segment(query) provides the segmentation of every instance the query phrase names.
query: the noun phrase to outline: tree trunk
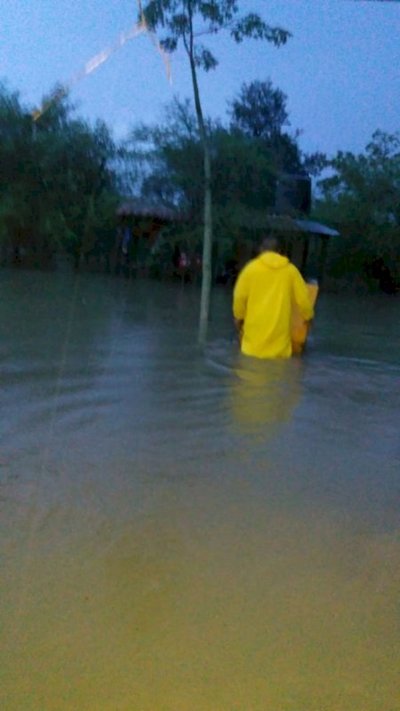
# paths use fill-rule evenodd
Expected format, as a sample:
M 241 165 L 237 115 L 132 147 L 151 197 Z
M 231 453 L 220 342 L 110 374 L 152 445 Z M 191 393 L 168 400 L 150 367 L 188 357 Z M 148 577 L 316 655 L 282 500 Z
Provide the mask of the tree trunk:
M 190 46 L 186 46 L 189 57 L 194 95 L 196 113 L 198 122 L 199 132 L 203 148 L 204 192 L 203 252 L 202 257 L 202 274 L 198 341 L 201 346 L 205 345 L 207 335 L 210 307 L 210 301 L 212 281 L 212 253 L 213 231 L 212 206 L 211 165 L 211 157 L 201 104 L 193 48 L 193 34 L 191 37 Z
M 211 163 L 208 149 L 208 145 L 204 152 L 204 218 L 202 270 L 199 329 L 198 338 L 200 345 L 204 345 L 206 341 L 208 326 L 210 307 L 210 301 L 212 281 L 212 251 L 213 233 L 212 210 L 211 171 Z

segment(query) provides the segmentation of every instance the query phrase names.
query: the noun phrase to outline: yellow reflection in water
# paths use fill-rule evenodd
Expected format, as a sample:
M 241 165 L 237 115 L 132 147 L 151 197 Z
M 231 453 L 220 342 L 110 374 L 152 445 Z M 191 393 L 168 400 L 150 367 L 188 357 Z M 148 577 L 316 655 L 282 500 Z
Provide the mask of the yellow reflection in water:
M 1 603 L 2 630 L 2 710 L 179 711 L 392 711 L 400 708 L 399 671 L 398 566 L 400 543 L 396 535 L 361 535 L 337 521 L 308 514 L 273 513 L 241 482 L 231 482 L 229 493 L 222 483 L 196 482 L 185 493 L 178 484 L 158 493 L 150 510 L 123 522 L 102 516 L 95 510 L 62 510 L 38 528 L 27 558 L 23 544 L 9 538 Z M 70 534 L 58 532 L 61 518 L 70 520 Z
M 290 420 L 301 396 L 301 387 L 302 365 L 300 360 L 262 360 L 239 355 L 231 385 L 230 394 L 234 421 L 242 431 L 253 434 L 262 433 L 266 434 L 274 432 L 280 425 Z

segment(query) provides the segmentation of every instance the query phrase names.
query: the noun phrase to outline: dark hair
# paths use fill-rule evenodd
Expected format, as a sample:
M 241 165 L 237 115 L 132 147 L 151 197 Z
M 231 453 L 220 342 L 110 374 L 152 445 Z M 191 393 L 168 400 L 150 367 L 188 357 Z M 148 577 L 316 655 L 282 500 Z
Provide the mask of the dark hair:
M 279 237 L 275 235 L 268 235 L 263 238 L 261 245 L 261 252 L 267 251 L 271 251 L 281 253 L 283 246 L 281 241 Z

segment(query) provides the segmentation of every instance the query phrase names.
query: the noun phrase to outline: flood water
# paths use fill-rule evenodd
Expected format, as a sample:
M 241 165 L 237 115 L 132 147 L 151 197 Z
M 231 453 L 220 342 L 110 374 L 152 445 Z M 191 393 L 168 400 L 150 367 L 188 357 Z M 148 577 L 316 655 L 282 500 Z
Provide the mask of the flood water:
M 143 281 L 127 281 L 93 275 L 41 274 L 3 270 L 0 274 L 0 363 L 1 367 L 0 542 L 2 561 L 0 620 L 2 630 L 0 708 L 9 711 L 394 711 L 400 710 L 400 515 L 400 300 L 388 297 L 321 297 L 309 351 L 302 360 L 258 363 L 239 357 L 230 320 L 230 293 L 222 288 L 215 292 L 209 344 L 204 354 L 196 348 L 198 293 L 194 287 Z

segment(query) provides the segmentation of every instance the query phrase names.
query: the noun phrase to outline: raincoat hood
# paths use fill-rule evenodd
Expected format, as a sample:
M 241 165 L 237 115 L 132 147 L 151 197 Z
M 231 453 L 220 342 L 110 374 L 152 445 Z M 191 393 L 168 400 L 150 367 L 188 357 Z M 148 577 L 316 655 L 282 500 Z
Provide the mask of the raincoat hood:
M 288 266 L 289 262 L 288 258 L 283 256 L 276 252 L 268 251 L 262 253 L 259 258 L 263 265 L 267 267 L 275 269 L 279 269 Z

